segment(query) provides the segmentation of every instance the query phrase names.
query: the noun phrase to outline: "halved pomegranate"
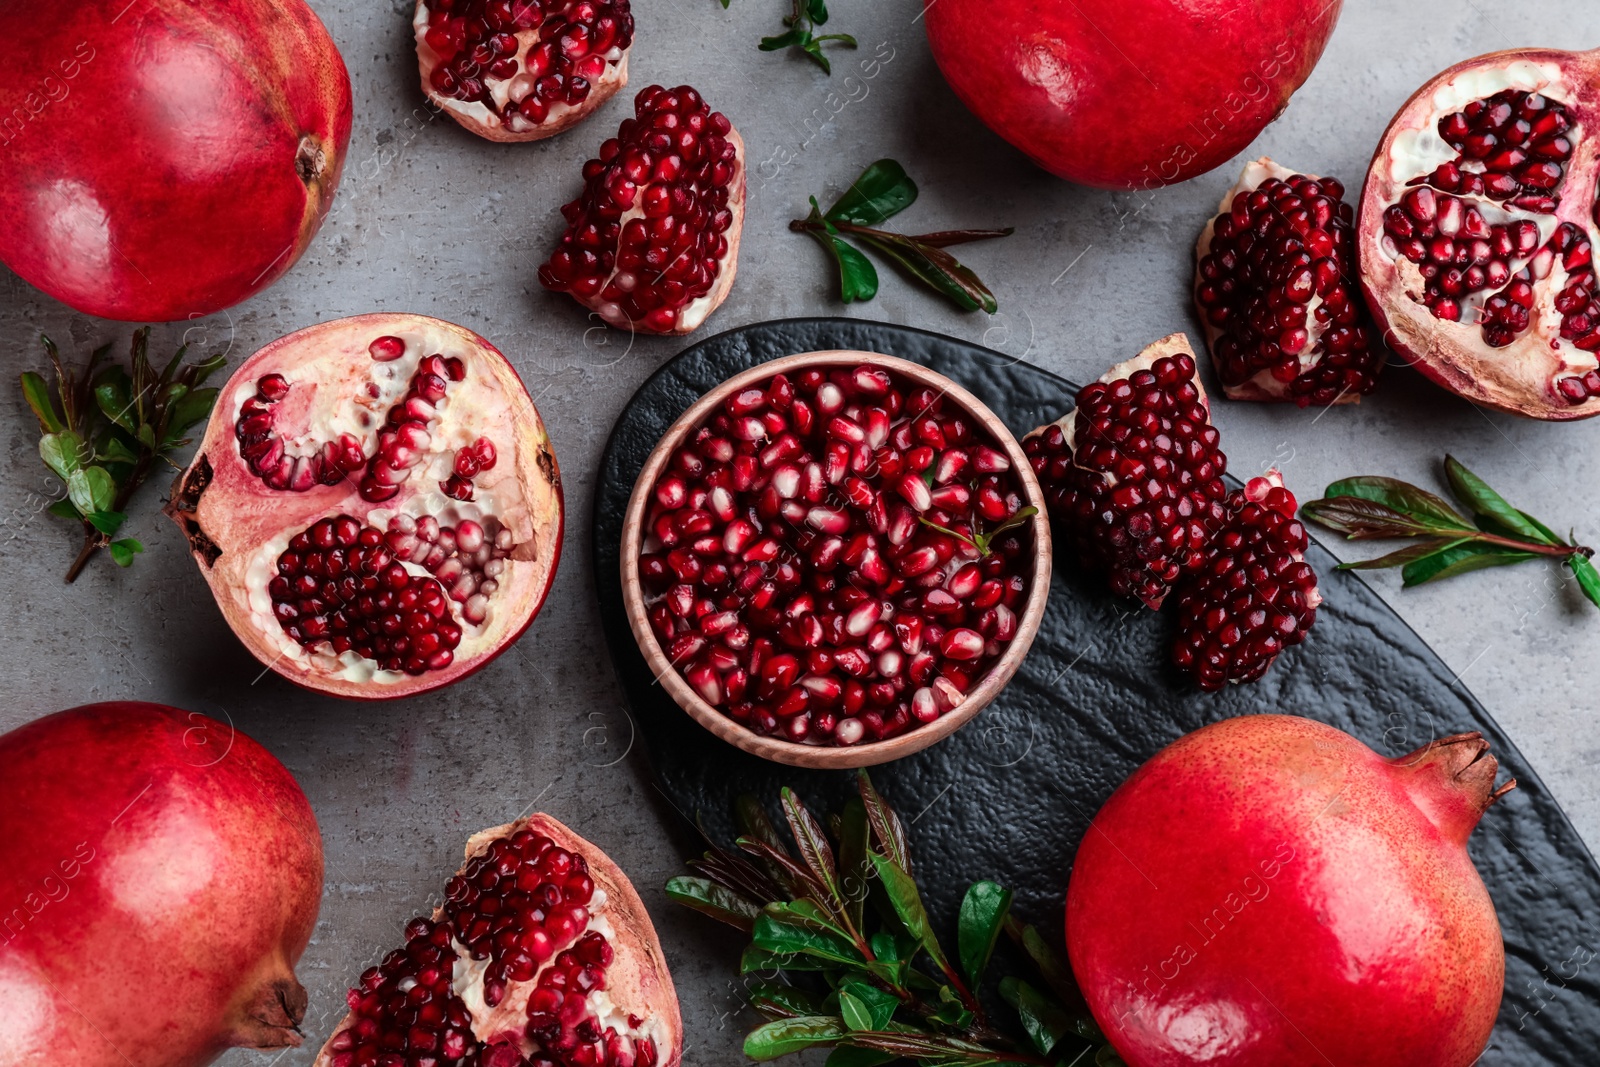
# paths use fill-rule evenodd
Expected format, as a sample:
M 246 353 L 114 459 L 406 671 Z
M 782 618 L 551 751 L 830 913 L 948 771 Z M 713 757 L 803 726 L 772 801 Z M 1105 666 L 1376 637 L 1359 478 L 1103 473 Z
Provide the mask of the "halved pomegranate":
M 548 815 L 537 814 L 475 834 L 467 843 L 465 865 L 445 885 L 445 903 L 405 926 L 406 944 L 363 973 L 347 999 L 351 1009 L 321 1050 L 314 1067 L 675 1067 L 682 1061 L 682 1025 L 677 998 L 658 938 L 644 906 L 625 874 L 600 850 Z
M 550 137 L 578 123 L 626 84 L 634 26 L 630 0 L 417 0 L 413 25 L 424 92 L 449 116 L 474 134 L 499 142 L 532 141 Z
M 1194 298 L 1215 368 L 1228 398 L 1258 401 L 1290 401 L 1302 406 L 1355 402 L 1375 387 L 1385 356 L 1370 325 L 1358 282 L 1352 208 L 1343 201 L 1344 187 L 1335 179 L 1293 173 L 1265 157 L 1247 164 L 1235 186 L 1224 195 L 1217 216 L 1206 224 L 1197 242 Z
M 560 477 L 543 423 L 512 366 L 488 341 L 461 327 L 422 315 L 372 314 L 319 324 L 276 340 L 246 360 L 223 388 L 195 459 L 176 481 L 167 511 L 183 530 L 228 624 L 256 657 L 295 683 L 338 696 L 370 699 L 411 695 L 450 683 L 486 665 L 523 632 L 541 607 L 558 562 L 563 519 Z
M 1223 526 L 1226 464 L 1187 337 L 1179 332 L 1157 341 L 1080 391 L 1077 406 L 1056 422 L 1031 432 L 1023 442 L 1064 542 L 1072 546 L 1085 570 L 1105 575 L 1114 593 L 1139 599 L 1149 608 L 1159 609 L 1180 574 L 1200 567 L 1211 532 Z
M 1600 50 L 1583 53 L 1521 48 L 1482 56 L 1454 65 L 1423 86 L 1396 114 L 1375 153 L 1359 210 L 1359 253 L 1366 296 L 1389 343 L 1429 378 L 1475 403 L 1540 419 L 1565 420 L 1600 415 L 1600 287 L 1593 262 L 1600 174 Z
M 583 168 L 585 186 L 580 198 L 561 208 L 568 225 L 550 259 L 539 270 L 539 281 L 548 289 L 567 292 L 613 326 L 654 334 L 686 334 L 697 328 L 726 297 L 734 281 L 745 200 L 744 141 L 722 113 L 712 111 L 694 88 L 649 86 L 636 96 L 635 117 L 623 121 L 619 130 Z

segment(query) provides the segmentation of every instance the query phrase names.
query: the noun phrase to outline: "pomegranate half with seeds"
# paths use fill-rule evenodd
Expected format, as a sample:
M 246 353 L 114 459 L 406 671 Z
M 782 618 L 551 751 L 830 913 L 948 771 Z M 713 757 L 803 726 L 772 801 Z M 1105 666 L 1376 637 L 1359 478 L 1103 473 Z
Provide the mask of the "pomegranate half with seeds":
M 350 1010 L 320 1052 L 314 1067 L 637 1067 L 677 1067 L 682 1058 L 682 1025 L 677 999 L 661 947 L 644 906 L 625 874 L 597 848 L 546 814 L 539 814 L 475 834 L 467 844 L 465 865 L 446 883 L 444 904 L 405 926 L 405 944 L 365 971 L 347 997 Z
M 865 746 L 924 732 L 913 746 L 931 743 L 974 715 L 1015 670 L 1038 624 L 1048 586 L 1048 532 L 1035 502 L 1043 502 L 1014 441 L 989 411 L 954 383 L 913 363 L 864 353 L 836 352 L 787 357 L 736 376 L 688 411 L 658 447 L 635 487 L 624 546 L 624 580 L 634 632 L 678 701 L 721 737 L 770 758 L 807 765 L 863 765 L 855 754 L 816 759 L 817 746 Z M 867 761 L 904 754 L 879 748 Z
M 1600 285 L 1593 260 L 1596 234 L 1600 232 L 1600 137 L 1600 50 L 1582 53 L 1522 48 L 1481 56 L 1453 66 L 1424 85 L 1394 117 L 1373 158 L 1359 213 L 1359 254 L 1366 297 L 1389 343 L 1427 377 L 1475 403 L 1535 418 L 1560 421 L 1600 415 Z
M 579 198 L 561 208 L 568 225 L 550 258 L 538 271 L 542 286 L 568 294 L 613 326 L 651 334 L 690 334 L 725 300 L 735 278 L 746 191 L 744 143 L 725 115 L 712 109 L 693 88 L 649 86 L 636 96 L 635 112 L 583 167 L 584 188 Z
M 372 314 L 323 323 L 276 340 L 247 359 L 222 390 L 195 459 L 177 479 L 167 511 L 182 529 L 228 623 L 253 654 L 292 682 L 338 696 L 371 699 L 411 695 L 446 685 L 484 666 L 523 633 L 542 605 L 557 566 L 564 518 L 560 478 L 544 425 L 511 364 L 491 343 L 461 327 L 422 315 Z
M 489 140 L 504 142 L 531 141 L 550 137 L 580 122 L 626 84 L 634 26 L 630 0 L 417 0 L 413 25 L 423 87 L 428 97 L 461 126 Z
M 1197 243 L 1194 300 L 1224 393 L 1231 399 L 1292 402 L 1302 406 L 1356 402 L 1375 387 L 1385 356 L 1368 319 L 1356 269 L 1354 215 L 1338 180 L 1294 173 L 1266 158 L 1247 163 L 1238 182 L 1224 195 L 1217 216 L 1206 223 Z

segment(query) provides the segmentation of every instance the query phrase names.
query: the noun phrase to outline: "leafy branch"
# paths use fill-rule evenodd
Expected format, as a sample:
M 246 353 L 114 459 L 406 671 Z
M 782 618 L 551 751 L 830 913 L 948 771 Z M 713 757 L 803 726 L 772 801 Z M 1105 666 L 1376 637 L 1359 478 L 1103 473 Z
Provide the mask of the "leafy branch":
M 921 524 L 967 544 L 977 551 L 981 558 L 986 558 L 992 554 L 994 542 L 1003 535 L 1027 524 L 1032 517 L 1038 513 L 1038 509 L 1030 505 L 1019 510 L 991 530 L 974 529 L 970 536 L 933 522 L 923 517 L 918 517 Z
M 43 376 L 31 370 L 20 375 L 23 393 L 43 432 L 38 449 L 45 464 L 65 484 L 66 496 L 46 509 L 52 514 L 79 522 L 84 528 L 84 545 L 64 577 L 72 583 L 98 549 L 107 548 L 116 564 L 127 567 L 144 547 L 139 541 L 115 536 L 124 523 L 129 502 L 158 459 L 190 442 L 184 432 L 209 416 L 219 390 L 199 387 L 224 361 L 220 354 L 197 363 L 182 363 L 188 346 L 182 347 L 159 373 L 148 360 L 148 327 L 134 332 L 128 368 L 106 361 L 112 344 L 97 348 L 80 371 L 63 366 L 58 349 L 48 337 L 41 338 L 57 379 L 54 395 Z
M 1592 562 L 1594 549 L 1578 545 L 1571 533 L 1565 540 L 1540 521 L 1513 506 L 1454 458 L 1447 455 L 1443 465 L 1453 495 L 1471 514 L 1470 520 L 1439 496 L 1399 480 L 1375 476 L 1352 477 L 1328 485 L 1323 498 L 1306 503 L 1301 510 L 1311 520 L 1345 534 L 1348 539 L 1415 538 L 1417 543 L 1373 559 L 1342 564 L 1340 569 L 1372 569 L 1402 566 L 1403 586 L 1409 587 L 1487 567 L 1513 564 L 1544 557 L 1558 560 L 1570 567 L 1585 597 L 1600 607 L 1600 574 Z
M 790 231 L 812 235 L 834 259 L 839 269 L 841 298 L 846 303 L 869 300 L 877 294 L 878 275 L 870 260 L 844 239 L 846 235 L 892 262 L 910 276 L 969 312 L 981 309 L 993 315 L 998 306 L 993 294 L 978 276 L 944 249 L 952 245 L 1007 236 L 1014 232 L 1012 228 L 997 230 L 949 230 L 910 236 L 874 227 L 913 204 L 919 192 L 899 162 L 886 158 L 870 165 L 824 214 L 814 196 L 808 217 L 791 221 Z
M 763 38 L 759 45 L 759 50 L 769 52 L 789 48 L 799 49 L 827 73 L 831 75 L 831 63 L 823 51 L 823 45 L 828 42 L 836 42 L 848 48 L 858 47 L 854 36 L 840 33 L 816 35 L 815 29 L 827 23 L 829 16 L 825 0 L 793 0 L 792 14 L 782 20 L 787 29 L 784 33 Z M 728 9 L 730 0 L 721 0 L 723 8 Z
M 1012 892 L 990 881 L 971 885 L 959 909 L 955 957 L 945 952 L 917 887 L 904 826 L 862 770 L 856 796 L 824 826 L 789 788 L 781 792 L 783 811 L 795 848 L 791 851 L 758 801 L 742 797 L 735 810 L 742 832 L 733 851 L 713 844 L 703 856 L 688 862 L 695 875 L 672 878 L 666 887 L 669 898 L 751 935 L 741 962 L 753 1007 L 770 1021 L 747 1034 L 743 1050 L 751 1060 L 764 1061 L 813 1047 L 833 1047 L 827 1067 L 871 1067 L 910 1060 L 926 1067 L 1013 1065 L 1052 1067 L 1074 1061 L 1112 1067 L 1121 1064 L 1090 1017 L 1065 964 L 1033 926 L 1025 926 L 1011 915 Z M 997 991 L 1016 1016 L 1009 1031 L 996 1028 L 979 996 L 1001 934 L 1005 933 L 1038 972 L 1034 983 L 1012 975 L 998 980 Z

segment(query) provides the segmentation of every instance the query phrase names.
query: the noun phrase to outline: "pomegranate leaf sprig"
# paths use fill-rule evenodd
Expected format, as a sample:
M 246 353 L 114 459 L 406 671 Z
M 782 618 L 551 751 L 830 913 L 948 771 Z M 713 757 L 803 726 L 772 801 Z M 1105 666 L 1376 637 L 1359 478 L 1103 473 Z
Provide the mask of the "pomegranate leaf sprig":
M 130 500 L 157 461 L 190 442 L 184 433 L 209 416 L 219 390 L 200 386 L 224 361 L 220 354 L 196 363 L 183 363 L 188 346 L 182 347 L 160 372 L 148 361 L 148 327 L 134 331 L 128 367 L 106 362 L 112 344 L 95 349 L 81 371 L 63 366 L 57 346 L 47 337 L 41 337 L 57 378 L 54 395 L 43 376 L 31 370 L 20 375 L 23 393 L 43 432 L 38 449 L 45 464 L 64 483 L 66 495 L 47 509 L 51 514 L 81 523 L 84 531 L 83 546 L 64 578 L 72 583 L 96 551 L 106 547 L 115 563 L 126 568 L 143 548 L 139 540 L 115 537 L 125 521 Z
M 828 21 L 829 15 L 825 0 L 793 0 L 792 14 L 784 17 L 783 22 L 788 29 L 782 34 L 762 38 L 758 50 L 769 52 L 790 48 L 798 49 L 831 76 L 831 63 L 823 51 L 823 45 L 834 41 L 845 47 L 855 48 L 859 45 L 852 35 L 839 33 L 816 35 L 814 30 Z M 720 0 L 725 9 L 730 6 L 730 0 Z
M 696 875 L 671 878 L 666 887 L 669 898 L 751 935 L 740 964 L 753 1008 L 769 1020 L 746 1035 L 744 1055 L 761 1062 L 813 1047 L 832 1047 L 831 1067 L 872 1067 L 901 1059 L 943 1066 L 1087 1064 L 1118 1067 L 1121 1063 L 1092 1019 L 1065 963 L 1036 929 L 1011 915 L 1012 893 L 993 881 L 970 886 L 959 909 L 955 955 L 945 951 L 921 898 L 903 823 L 861 770 L 857 793 L 825 826 L 789 788 L 781 791 L 782 808 L 796 849 L 790 850 L 759 801 L 742 796 L 735 807 L 742 833 L 734 851 L 715 846 L 688 864 Z M 989 1018 L 980 995 L 1002 932 L 1038 972 L 1029 978 L 1006 975 L 994 987 L 1015 1014 L 1003 1029 Z
M 1447 455 L 1443 465 L 1452 493 L 1471 514 L 1470 520 L 1439 496 L 1405 482 L 1375 475 L 1349 478 L 1329 484 L 1322 499 L 1307 502 L 1301 510 L 1309 519 L 1346 535 L 1347 539 L 1417 538 L 1417 543 L 1370 560 L 1340 564 L 1340 569 L 1373 569 L 1402 566 L 1403 586 L 1409 587 L 1486 567 L 1508 565 L 1541 558 L 1556 559 L 1570 567 L 1584 596 L 1600 607 L 1600 575 L 1592 561 L 1594 550 L 1577 544 L 1572 533 L 1564 540 L 1539 520 L 1514 507 L 1458 461 Z
M 994 230 L 957 230 L 908 235 L 877 229 L 877 225 L 913 204 L 919 191 L 900 163 L 889 158 L 872 163 L 825 213 L 811 196 L 811 213 L 804 219 L 791 220 L 790 231 L 810 234 L 831 254 L 839 269 L 841 299 L 847 303 L 872 299 L 878 291 L 878 275 L 871 261 L 843 238 L 847 235 L 886 259 L 963 310 L 995 313 L 998 305 L 992 291 L 970 270 L 944 249 L 951 245 L 1008 236 L 1014 228 Z

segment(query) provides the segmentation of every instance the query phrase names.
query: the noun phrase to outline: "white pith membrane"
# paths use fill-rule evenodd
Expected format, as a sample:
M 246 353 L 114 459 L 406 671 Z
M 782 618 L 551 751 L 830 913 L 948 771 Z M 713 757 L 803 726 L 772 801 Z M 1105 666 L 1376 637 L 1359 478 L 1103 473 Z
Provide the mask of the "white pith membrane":
M 542 600 L 558 557 L 561 522 L 559 475 L 542 422 L 508 361 L 474 333 L 440 320 L 408 315 L 370 315 L 320 324 L 272 343 L 245 362 L 222 389 L 197 457 L 176 484 L 168 511 L 189 536 L 197 559 L 231 627 L 258 658 L 293 681 L 338 695 L 370 697 L 444 684 L 476 668 L 521 632 Z M 270 587 L 295 536 L 342 515 L 385 535 L 381 549 L 410 577 L 436 581 L 445 599 L 445 617 L 461 630 L 449 664 L 412 671 L 388 669 L 354 649 L 335 651 L 331 638 L 301 643 L 287 632 Z M 407 399 L 420 364 L 434 355 L 460 361 L 461 381 L 448 380 L 426 423 L 427 438 L 390 498 L 371 502 L 362 495 L 386 455 L 378 446 L 392 408 Z M 240 438 L 241 412 L 261 409 L 262 380 L 279 375 L 288 388 L 269 408 L 271 444 L 301 475 L 339 435 L 358 445 L 365 464 L 343 473 L 323 463 L 332 485 L 305 475 L 306 489 L 272 488 L 241 451 L 263 447 L 263 434 Z M 452 483 L 460 456 L 487 438 L 496 450 L 493 465 Z M 370 346 L 382 336 L 405 343 L 397 359 L 376 360 Z M 433 537 L 401 538 L 402 515 Z M 445 495 L 446 484 L 469 501 Z
M 587 4 L 591 9 L 616 4 L 628 18 L 627 46 L 614 44 L 603 52 L 592 53 L 605 63 L 599 76 L 591 79 L 588 93 L 577 104 L 561 100 L 550 103 L 542 120 L 536 122 L 519 108 L 534 91 L 538 76 L 530 72 L 530 54 L 536 51 L 544 40 L 540 25 L 520 29 L 510 24 L 505 31 L 516 40 L 515 50 L 495 58 L 514 60 L 517 70 L 508 77 L 497 76 L 484 66 L 481 80 L 493 103 L 492 107 L 478 99 L 464 99 L 441 92 L 432 81 L 434 70 L 447 61 L 428 39 L 434 8 L 443 7 L 436 1 L 418 0 L 412 21 L 422 85 L 427 96 L 462 126 L 487 139 L 504 142 L 532 141 L 547 138 L 576 125 L 627 84 L 633 24 L 626 0 Z M 582 0 L 554 4 L 537 0 L 455 0 L 449 13 L 482 18 L 481 10 L 496 6 L 510 13 L 547 6 L 557 9 L 550 14 L 560 14 L 586 2 Z
M 1555 305 L 1574 276 L 1594 278 L 1593 251 L 1597 242 L 1596 200 L 1600 147 L 1594 128 L 1598 102 L 1593 87 L 1600 70 L 1596 55 L 1525 50 L 1472 60 L 1440 75 L 1402 109 L 1376 153 L 1362 201 L 1358 230 L 1364 287 L 1371 307 L 1392 346 L 1430 376 L 1471 401 L 1548 420 L 1600 415 L 1600 358 L 1562 335 L 1563 314 Z M 1535 210 L 1508 200 L 1491 198 L 1486 192 L 1449 191 L 1428 180 L 1442 164 L 1455 164 L 1466 179 L 1493 177 L 1485 161 L 1457 150 L 1440 135 L 1439 121 L 1507 92 L 1538 95 L 1566 109 L 1571 150 L 1559 183 L 1548 192 L 1560 201 L 1553 211 Z M 1428 283 L 1420 264 L 1404 255 L 1386 226 L 1385 211 L 1400 205 L 1407 194 L 1420 187 L 1434 191 L 1437 220 L 1449 213 L 1456 247 L 1470 243 L 1446 201 L 1451 198 L 1480 214 L 1487 228 L 1530 221 L 1537 229 L 1537 241 L 1507 257 L 1509 281 L 1452 297 L 1458 319 L 1440 318 L 1423 302 Z M 1483 315 L 1491 298 L 1509 293 L 1527 271 L 1533 294 L 1527 311 L 1528 325 L 1507 344 L 1494 348 L 1485 339 Z M 1565 266 L 1563 253 L 1551 247 L 1564 223 L 1578 231 L 1567 249 L 1587 241 L 1591 262 Z M 1588 397 L 1577 404 L 1562 393 L 1562 381 L 1585 380 Z M 1455 262 L 1444 266 L 1489 268 L 1489 261 Z
M 446 886 L 446 903 L 433 909 L 430 923 L 451 930 L 445 956 L 451 969 L 447 990 L 464 1006 L 472 1041 L 459 1056 L 440 1039 L 451 1026 L 448 1018 L 424 1026 L 433 1043 L 428 1047 L 412 1032 L 398 1048 L 381 1048 L 382 1038 L 361 1035 L 358 1001 L 369 986 L 377 986 L 376 968 L 367 970 L 350 994 L 352 1009 L 337 1025 L 317 1057 L 314 1067 L 382 1067 L 382 1054 L 397 1055 L 409 1067 L 413 1056 L 432 1056 L 435 1067 L 540 1067 L 597 1063 L 612 1067 L 677 1067 L 681 1060 L 682 1026 L 677 998 L 661 947 L 641 899 L 624 873 L 600 850 L 551 817 L 540 813 L 474 834 L 466 844 L 466 861 Z M 497 972 L 497 952 L 485 951 L 479 959 L 461 939 L 460 918 L 451 915 L 452 901 L 458 909 L 467 896 L 456 886 L 473 876 L 476 864 L 498 846 L 517 861 L 524 857 L 508 845 L 530 836 L 582 863 L 593 890 L 583 908 L 586 920 L 568 939 L 551 943 L 549 958 L 532 970 L 531 977 L 501 981 L 492 1006 L 485 981 Z M 554 973 L 574 966 L 578 943 L 592 934 L 601 935 L 610 952 L 601 987 L 562 997 L 582 1005 L 561 1004 L 573 1021 L 556 1023 L 563 1036 L 551 1040 L 551 1019 L 539 1017 L 538 1005 L 529 1006 L 540 986 L 551 986 Z M 514 899 L 518 875 L 558 883 L 530 860 L 516 864 L 496 889 L 482 893 L 503 900 Z M 409 975 L 380 988 L 410 995 L 420 982 Z M 416 974 L 424 965 L 411 960 L 396 969 Z M 470 907 L 481 898 L 473 897 L 465 910 L 481 919 L 484 914 Z M 561 1047 L 575 1036 L 584 1048 Z M 365 1057 L 359 1050 L 364 1044 L 377 1055 Z M 542 909 L 553 915 L 565 902 Z M 594 1036 L 580 1021 L 593 1020 Z

